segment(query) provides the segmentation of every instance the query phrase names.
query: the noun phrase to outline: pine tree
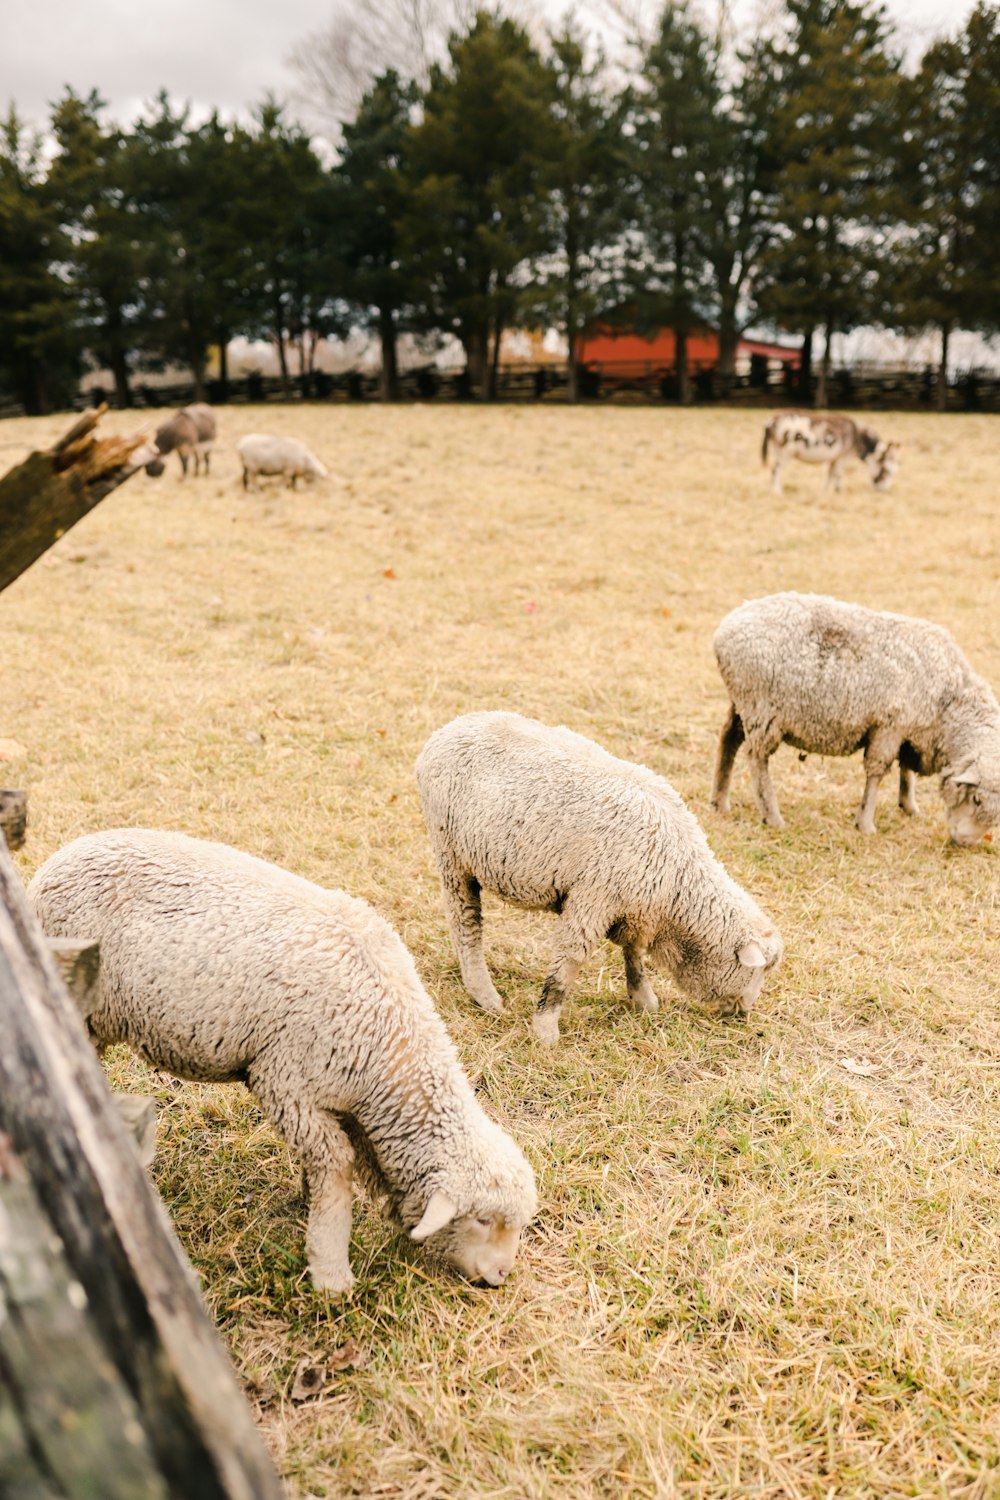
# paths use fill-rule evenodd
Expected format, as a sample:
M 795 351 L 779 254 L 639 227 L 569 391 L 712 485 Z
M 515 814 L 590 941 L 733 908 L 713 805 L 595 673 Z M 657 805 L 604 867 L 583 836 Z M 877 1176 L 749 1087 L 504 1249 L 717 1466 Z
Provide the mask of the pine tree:
M 398 397 L 397 343 L 401 322 L 413 295 L 412 280 L 402 245 L 402 226 L 407 206 L 406 152 L 412 133 L 411 116 L 416 100 L 416 88 L 390 70 L 377 78 L 364 95 L 354 122 L 344 127 L 339 161 L 332 174 L 333 200 L 343 294 L 357 310 L 364 325 L 377 331 L 381 349 L 380 391 L 383 399 L 394 400 Z
M 842 0 L 786 0 L 791 30 L 773 46 L 775 89 L 770 142 L 779 165 L 777 215 L 781 230 L 767 256 L 766 309 L 774 319 L 804 334 L 803 373 L 808 380 L 813 332 L 822 329 L 825 343 L 815 400 L 826 405 L 832 336 L 877 313 L 875 293 L 890 204 L 888 196 L 892 156 L 893 94 L 898 78 L 898 61 L 889 54 L 889 24 L 880 5 Z
M 454 332 L 465 348 L 470 385 L 486 400 L 495 394 L 497 364 L 503 331 L 514 324 L 526 306 L 531 264 L 547 249 L 546 176 L 551 158 L 551 75 L 524 30 L 510 20 L 479 11 L 468 31 L 451 37 L 447 67 L 434 67 L 423 102 L 423 119 L 413 132 L 407 167 L 409 201 L 404 233 L 407 256 L 411 259 L 424 327 Z

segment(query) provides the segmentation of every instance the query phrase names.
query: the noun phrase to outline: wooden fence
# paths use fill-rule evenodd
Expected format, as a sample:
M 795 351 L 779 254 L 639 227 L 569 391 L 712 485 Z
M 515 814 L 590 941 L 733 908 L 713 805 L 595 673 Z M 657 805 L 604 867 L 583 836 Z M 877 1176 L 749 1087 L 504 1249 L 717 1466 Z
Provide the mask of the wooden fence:
M 378 373 L 356 370 L 333 374 L 320 370 L 283 380 L 255 372 L 223 382 L 217 379 L 206 381 L 205 398 L 214 405 L 277 401 L 360 402 L 380 400 Z M 828 386 L 828 405 L 844 409 L 934 410 L 936 406 L 936 372 L 932 370 L 889 369 L 861 365 L 833 369 Z M 692 405 L 727 404 L 765 407 L 813 404 L 816 386 L 814 376 L 807 391 L 802 388 L 795 370 L 756 368 L 744 375 L 722 376 L 715 368 L 693 366 L 688 375 Z M 632 364 L 599 363 L 580 369 L 581 398 L 586 403 L 677 404 L 678 384 L 675 367 L 654 363 Z M 506 365 L 497 370 L 497 401 L 563 403 L 568 399 L 568 365 Z M 447 403 L 477 399 L 465 370 L 442 371 L 430 366 L 403 372 L 398 383 L 402 400 Z M 1000 377 L 990 372 L 970 371 L 957 375 L 947 388 L 947 411 L 1000 412 Z M 137 382 L 132 391 L 137 407 L 180 407 L 196 398 L 192 381 L 152 386 Z M 100 389 L 88 392 L 80 402 L 114 401 L 111 392 Z

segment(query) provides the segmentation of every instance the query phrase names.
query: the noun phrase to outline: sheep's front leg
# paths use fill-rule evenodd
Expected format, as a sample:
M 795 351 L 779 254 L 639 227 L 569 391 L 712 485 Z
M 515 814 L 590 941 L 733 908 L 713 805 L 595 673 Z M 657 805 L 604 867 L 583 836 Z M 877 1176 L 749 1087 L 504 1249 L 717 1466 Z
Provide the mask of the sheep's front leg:
M 898 754 L 900 745 L 883 734 L 875 732 L 866 746 L 864 760 L 866 783 L 863 799 L 854 824 L 860 832 L 870 835 L 876 833 L 874 816 L 880 782 Z
M 622 949 L 626 972 L 628 1002 L 635 1009 L 652 1014 L 658 1011 L 658 1000 L 647 977 L 644 962 L 645 950 L 638 943 L 622 942 Z
M 316 1289 L 338 1295 L 349 1294 L 355 1284 L 349 1261 L 352 1203 L 353 1148 L 334 1115 L 297 1095 L 287 1096 L 275 1088 L 265 1067 L 257 1067 L 248 1074 L 248 1085 L 273 1124 L 302 1161 L 308 1200 L 306 1247 L 310 1276 Z
M 730 810 L 729 789 L 735 757 L 745 737 L 742 722 L 733 704 L 720 733 L 711 796 L 711 805 L 722 814 L 728 814 Z
M 899 806 L 907 815 L 917 816 L 919 811 L 916 799 L 916 773 L 914 769 L 900 765 Z
M 780 453 L 776 458 L 772 468 L 771 478 L 773 491 L 778 496 L 783 496 L 782 470 L 784 461 L 783 457 Z
M 582 922 L 569 904 L 561 915 L 555 948 L 538 1006 L 532 1024 L 532 1030 L 539 1041 L 549 1045 L 555 1044 L 559 1037 L 558 1019 L 568 991 L 602 935 L 607 931 L 607 922 L 598 930 L 592 930 L 592 925 Z
M 490 977 L 484 958 L 482 932 L 481 891 L 479 883 L 471 873 L 460 868 L 448 855 L 439 855 L 439 863 L 446 914 L 457 955 L 463 983 L 473 1000 L 485 1010 L 496 1013 L 503 1011 L 503 1002 Z

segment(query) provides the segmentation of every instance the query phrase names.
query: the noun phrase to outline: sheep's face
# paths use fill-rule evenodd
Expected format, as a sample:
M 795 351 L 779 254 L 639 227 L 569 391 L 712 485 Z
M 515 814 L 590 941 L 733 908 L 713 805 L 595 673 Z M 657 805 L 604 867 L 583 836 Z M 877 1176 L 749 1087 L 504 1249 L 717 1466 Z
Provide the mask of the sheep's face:
M 162 475 L 165 469 L 165 464 L 162 457 L 157 457 L 148 463 L 145 470 L 147 474 L 152 477 L 158 477 Z
M 982 759 L 968 761 L 956 767 L 947 767 L 941 776 L 940 791 L 945 804 L 950 838 L 955 844 L 967 847 L 977 843 L 989 834 L 989 830 L 1000 821 L 1000 765 L 983 764 Z M 1000 759 L 996 755 L 986 757 L 987 761 Z
M 509 1274 L 517 1254 L 522 1230 L 535 1211 L 536 1203 L 533 1180 L 526 1180 L 525 1216 L 516 1218 L 498 1208 L 480 1208 L 475 1212 L 459 1215 L 454 1201 L 443 1191 L 437 1190 L 432 1194 L 420 1221 L 410 1232 L 411 1239 L 427 1243 L 432 1252 L 446 1260 L 473 1282 L 500 1286 Z
M 762 989 L 767 972 L 779 963 L 783 948 L 780 936 L 772 926 L 759 932 L 746 934 L 733 946 L 731 955 L 703 945 L 688 935 L 661 936 L 651 948 L 650 955 L 654 961 L 668 968 L 677 984 L 710 1014 L 717 1018 L 748 1014 Z

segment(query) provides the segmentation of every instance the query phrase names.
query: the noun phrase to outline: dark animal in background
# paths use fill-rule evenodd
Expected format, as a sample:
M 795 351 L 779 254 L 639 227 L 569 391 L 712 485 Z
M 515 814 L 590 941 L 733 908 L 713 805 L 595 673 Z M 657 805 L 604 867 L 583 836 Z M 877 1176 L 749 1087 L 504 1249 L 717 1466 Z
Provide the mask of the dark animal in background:
M 773 449 L 771 476 L 775 493 L 782 494 L 781 472 L 786 457 L 790 455 L 808 463 L 826 463 L 828 467 L 824 490 L 840 491 L 844 461 L 853 454 L 865 464 L 876 491 L 888 491 L 897 468 L 899 444 L 881 439 L 868 429 L 859 426 L 850 418 L 838 414 L 785 411 L 772 415 L 765 427 L 761 460 L 766 464 Z
M 183 477 L 187 476 L 189 459 L 194 458 L 194 474 L 199 475 L 203 461 L 204 473 L 208 476 L 210 455 L 216 435 L 216 419 L 212 408 L 204 403 L 195 403 L 180 410 L 158 429 L 154 441 L 159 456 L 146 465 L 146 473 L 154 477 L 161 475 L 165 467 L 164 458 L 172 452 L 177 452 L 180 459 Z

